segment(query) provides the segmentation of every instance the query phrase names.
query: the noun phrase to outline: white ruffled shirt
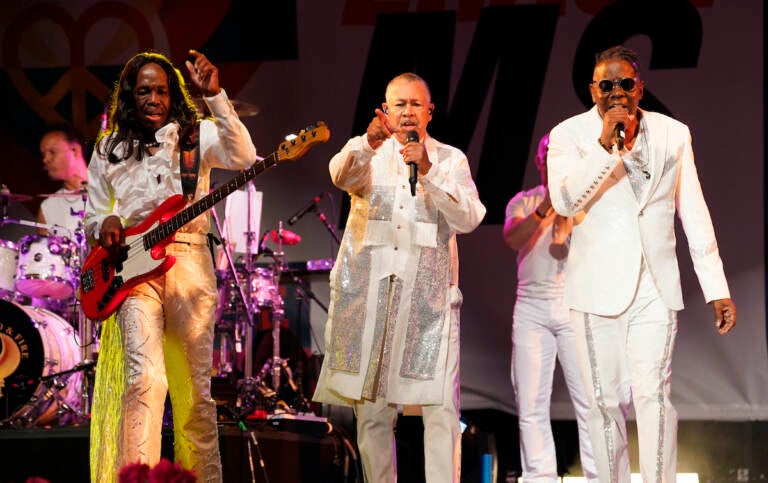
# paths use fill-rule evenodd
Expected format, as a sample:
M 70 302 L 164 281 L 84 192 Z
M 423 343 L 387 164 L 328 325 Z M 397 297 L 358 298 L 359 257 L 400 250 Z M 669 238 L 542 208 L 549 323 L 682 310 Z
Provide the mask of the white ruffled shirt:
M 133 157 L 111 164 L 105 155 L 95 149 L 88 167 L 89 181 L 89 192 L 84 223 L 87 237 L 92 240 L 97 239 L 102 222 L 110 215 L 118 215 L 124 227 L 136 225 L 147 218 L 160 204 L 173 195 L 182 193 L 180 169 L 179 165 L 180 153 L 178 144 L 179 126 L 175 121 L 159 129 L 155 135 L 160 147 L 154 155 L 147 155 L 140 162 Z M 209 194 L 211 168 L 235 170 L 247 168 L 256 161 L 256 149 L 247 128 L 239 119 L 223 88 L 218 95 L 204 99 L 214 117 L 213 121 L 206 119 L 200 123 L 200 161 L 197 184 L 193 202 Z M 178 231 L 203 234 L 208 233 L 210 223 L 207 212 L 187 223 Z M 125 146 L 119 146 L 115 154 L 119 155 Z

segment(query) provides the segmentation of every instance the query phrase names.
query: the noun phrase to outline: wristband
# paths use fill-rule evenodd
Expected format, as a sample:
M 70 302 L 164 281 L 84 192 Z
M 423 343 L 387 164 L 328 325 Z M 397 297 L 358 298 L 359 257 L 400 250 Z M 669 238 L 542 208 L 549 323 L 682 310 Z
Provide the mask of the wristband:
M 597 142 L 598 140 L 599 145 L 608 152 L 611 153 L 614 145 L 614 143 L 609 144 L 611 145 L 606 146 L 598 136 Z

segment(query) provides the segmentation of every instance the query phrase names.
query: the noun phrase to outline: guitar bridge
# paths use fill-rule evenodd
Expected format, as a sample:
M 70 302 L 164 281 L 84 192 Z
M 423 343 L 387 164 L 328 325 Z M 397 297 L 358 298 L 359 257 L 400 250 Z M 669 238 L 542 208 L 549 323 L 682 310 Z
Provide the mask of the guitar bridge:
M 89 269 L 81 274 L 81 286 L 83 293 L 88 293 L 93 289 L 95 285 L 95 281 L 93 275 L 93 269 Z

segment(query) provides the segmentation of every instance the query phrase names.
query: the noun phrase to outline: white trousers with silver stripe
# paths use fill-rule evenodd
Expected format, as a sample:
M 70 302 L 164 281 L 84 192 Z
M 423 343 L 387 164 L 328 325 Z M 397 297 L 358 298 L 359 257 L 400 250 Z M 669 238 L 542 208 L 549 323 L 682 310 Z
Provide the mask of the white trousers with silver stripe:
M 674 482 L 676 477 L 677 441 L 677 414 L 670 399 L 672 352 L 677 331 L 677 312 L 669 310 L 660 298 L 648 270 L 642 270 L 634 300 L 626 311 L 618 316 L 607 317 L 571 310 L 571 319 L 574 326 L 580 370 L 585 384 L 590 407 L 588 418 L 589 431 L 600 482 L 630 482 L 630 467 L 626 421 L 632 406 L 634 407 L 638 431 L 639 459 L 640 471 L 644 482 Z

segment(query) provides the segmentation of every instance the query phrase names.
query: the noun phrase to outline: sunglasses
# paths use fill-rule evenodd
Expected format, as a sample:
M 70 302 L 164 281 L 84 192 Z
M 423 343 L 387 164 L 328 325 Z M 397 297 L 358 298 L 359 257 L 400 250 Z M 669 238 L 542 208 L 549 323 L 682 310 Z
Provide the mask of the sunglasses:
M 592 85 L 596 83 L 599 89 L 604 93 L 609 93 L 618 85 L 623 91 L 628 92 L 632 91 L 635 88 L 637 79 L 635 78 L 623 78 L 612 80 L 604 79 L 600 81 L 592 81 Z

